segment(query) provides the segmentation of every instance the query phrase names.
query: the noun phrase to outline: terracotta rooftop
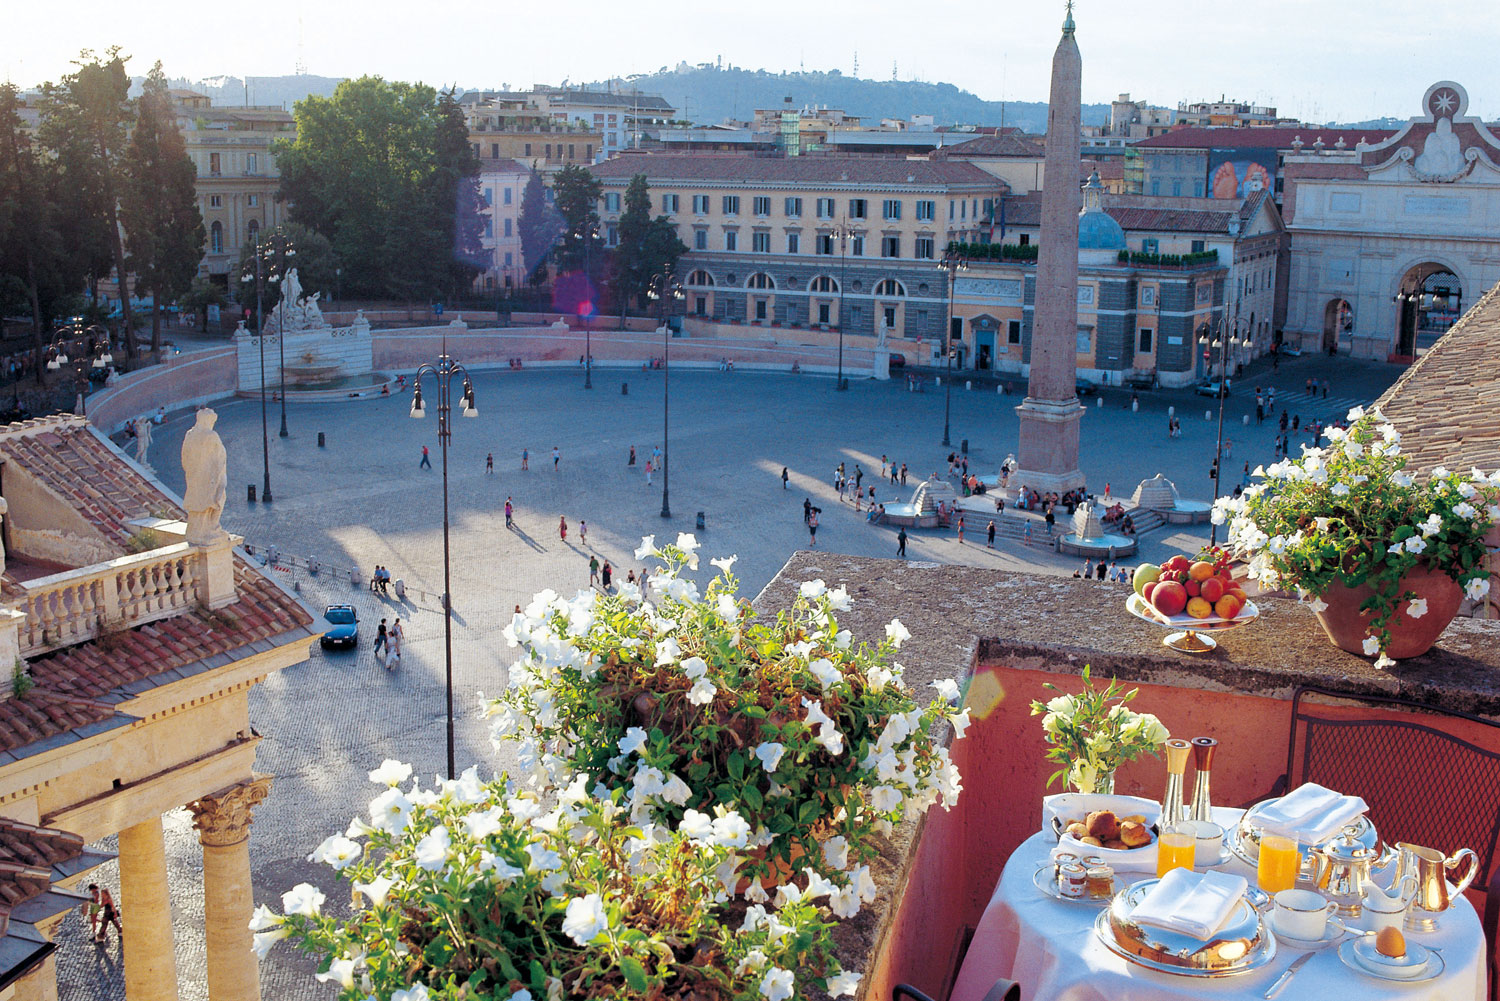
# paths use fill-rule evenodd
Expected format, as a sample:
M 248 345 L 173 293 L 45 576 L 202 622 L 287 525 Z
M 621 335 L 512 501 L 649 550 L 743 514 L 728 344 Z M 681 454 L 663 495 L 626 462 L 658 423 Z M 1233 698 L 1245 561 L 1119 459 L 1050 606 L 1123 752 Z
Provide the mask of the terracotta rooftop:
M 244 652 L 261 652 L 299 636 L 311 635 L 312 616 L 296 601 L 260 573 L 236 557 L 235 570 L 237 601 L 214 612 L 199 608 L 182 615 L 156 621 L 109 637 L 76 646 L 30 660 L 29 669 L 39 688 L 75 699 L 97 699 L 107 703 L 120 703 L 142 691 L 230 663 Z
M 13 913 L 24 904 L 51 890 L 53 880 L 66 877 L 81 870 L 75 863 L 86 853 L 83 838 L 70 833 L 9 820 L 0 820 L 0 936 L 8 934 Z M 69 908 L 73 905 L 64 900 L 61 906 L 48 908 L 53 914 Z M 84 868 L 99 864 L 105 857 L 94 855 Z
M 1160 231 L 1223 234 L 1227 235 L 1229 222 L 1237 213 L 1237 208 L 1219 211 L 1174 209 L 1155 207 L 1106 205 L 1105 210 L 1127 231 Z M 1041 205 L 1040 194 L 1035 193 L 1021 198 L 1007 200 L 1005 212 L 1007 226 L 1034 227 L 1039 226 Z
M 1255 148 L 1291 150 L 1295 139 L 1301 138 L 1304 150 L 1311 150 L 1320 137 L 1326 148 L 1333 148 L 1341 137 L 1349 149 L 1362 141 L 1370 145 L 1381 142 L 1395 134 L 1396 130 L 1363 128 L 1336 129 L 1313 126 L 1281 127 L 1218 127 L 1191 126 L 1177 129 L 1133 143 L 1134 147 L 1146 149 L 1196 149 Z
M 0 701 L 0 764 L 5 764 L 23 757 L 133 722 L 134 718 L 118 712 L 114 706 L 94 699 L 62 695 L 41 687 L 34 687 L 23 695 Z
M 745 183 L 848 184 L 931 187 L 966 185 L 998 190 L 1004 183 L 984 170 L 963 161 L 912 159 L 901 157 L 787 157 L 751 156 L 735 153 L 653 153 L 629 152 L 588 168 L 600 180 L 626 180 L 643 173 L 654 183 L 708 181 L 736 181 Z
M 1500 347 L 1500 284 L 1477 300 L 1456 324 L 1379 399 L 1378 406 L 1403 434 L 1402 444 L 1412 470 L 1427 471 L 1439 465 L 1463 472 L 1475 466 L 1487 472 L 1500 468 Z
M 1039 159 L 1045 157 L 1045 149 L 1042 143 L 1036 140 L 1015 134 L 981 136 L 964 142 L 949 144 L 932 154 L 933 159 L 943 159 L 969 157 L 991 158 L 1002 157 Z

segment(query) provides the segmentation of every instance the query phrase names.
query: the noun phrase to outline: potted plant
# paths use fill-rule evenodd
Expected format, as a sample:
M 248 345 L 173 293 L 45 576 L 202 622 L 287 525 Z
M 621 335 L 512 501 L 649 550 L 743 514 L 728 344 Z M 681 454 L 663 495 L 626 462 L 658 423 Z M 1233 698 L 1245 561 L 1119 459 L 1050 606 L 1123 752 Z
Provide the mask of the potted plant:
M 345 834 L 330 836 L 308 858 L 330 865 L 353 890 L 351 907 L 326 913 L 327 894 L 305 882 L 283 893 L 281 914 L 261 904 L 250 923 L 258 956 L 283 939 L 318 958 L 316 979 L 336 985 L 342 1001 L 560 1001 L 561 997 L 664 1001 L 782 1001 L 816 988 L 833 996 L 854 993 L 860 974 L 842 971 L 833 953 L 827 900 L 835 888 L 812 874 L 796 894 L 784 893 L 774 911 L 733 899 L 735 861 L 752 834 L 747 821 L 727 810 L 711 817 L 689 810 L 677 826 L 642 828 L 629 820 L 621 791 L 596 796 L 580 774 L 557 786 L 524 789 L 504 779 L 480 781 L 475 767 L 432 790 L 421 789 L 407 765 L 388 760 L 369 777 L 386 788 L 369 804 L 369 820 L 356 816 Z
M 635 558 L 661 560 L 662 567 L 646 579 L 650 599 L 628 582 L 611 595 L 584 590 L 571 600 L 543 591 L 505 630 L 506 639 L 522 648 L 505 691 L 488 705 L 497 738 L 518 738 L 529 779 L 545 783 L 556 769 L 585 774 L 606 790 L 624 790 L 624 805 L 635 822 L 679 825 L 691 809 L 707 815 L 727 810 L 745 818 L 753 830 L 742 873 L 751 899 L 805 867 L 839 887 L 830 904 L 839 916 L 849 916 L 874 895 L 866 863 L 878 850 L 872 835 L 939 802 L 951 807 L 962 787 L 945 745 L 949 724 L 960 738 L 970 723 L 957 682 L 945 679 L 926 699 L 909 690 L 895 656 L 909 632 L 893 619 L 878 646 L 856 643 L 835 617 L 852 604 L 846 592 L 817 580 L 802 583 L 793 607 L 763 622 L 737 593 L 732 557 L 711 561 L 720 571 L 702 594 L 686 571 L 698 568 L 697 540 L 685 533 L 666 546 L 646 536 Z
M 1045 703 L 1032 701 L 1031 715 L 1041 715 L 1044 740 L 1051 746 L 1044 757 L 1061 767 L 1048 778 L 1048 787 L 1061 778 L 1078 793 L 1113 794 L 1116 768 L 1149 753 L 1154 755 L 1171 734 L 1155 715 L 1131 711 L 1126 705 L 1137 696 L 1138 689 L 1125 690 L 1113 678 L 1102 692 L 1096 689 L 1091 679 L 1091 666 L 1086 665 L 1082 675 L 1084 690 L 1078 694 L 1061 694 Z M 1045 689 L 1061 692 L 1055 685 L 1047 682 Z
M 1477 602 L 1489 592 L 1484 535 L 1499 518 L 1500 473 L 1487 476 L 1475 468 L 1467 476 L 1438 467 L 1422 478 L 1407 471 L 1399 431 L 1377 411 L 1350 410 L 1348 428 L 1328 428 L 1328 448 L 1304 447 L 1304 454 L 1254 471 L 1263 481 L 1248 488 L 1241 497 L 1218 500 L 1212 519 L 1229 527 L 1229 543 L 1249 564 L 1249 572 L 1264 588 L 1293 590 L 1313 609 L 1332 642 L 1350 652 L 1374 657 L 1380 669 L 1427 651 L 1456 614 L 1465 595 Z

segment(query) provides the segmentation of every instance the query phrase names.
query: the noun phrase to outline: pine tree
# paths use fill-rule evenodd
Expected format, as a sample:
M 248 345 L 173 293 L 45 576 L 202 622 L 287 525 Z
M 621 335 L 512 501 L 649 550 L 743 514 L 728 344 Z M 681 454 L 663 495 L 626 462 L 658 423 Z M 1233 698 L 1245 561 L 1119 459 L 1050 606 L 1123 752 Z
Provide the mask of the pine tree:
M 61 240 L 55 228 L 43 173 L 45 168 L 18 113 L 19 95 L 14 84 L 0 84 L 0 277 L 9 292 L 17 292 L 31 313 L 33 332 L 33 361 L 39 381 L 42 373 L 43 333 L 48 326 L 42 305 L 42 286 L 47 274 L 55 269 L 61 258 Z
M 651 226 L 651 203 L 647 178 L 645 174 L 636 174 L 630 179 L 623 197 L 623 209 L 618 226 L 618 246 L 616 252 L 616 291 L 618 295 L 622 328 L 629 303 L 634 299 L 638 307 L 653 273 L 644 253 L 646 236 Z
M 126 231 L 129 254 L 127 262 L 139 290 L 149 291 L 153 299 L 151 338 L 152 353 L 160 352 L 160 317 L 165 304 L 186 293 L 198 271 L 206 235 L 195 191 L 196 171 L 174 119 L 167 82 L 159 61 L 147 76 L 137 107 L 137 118 L 124 159 L 124 183 L 121 187 L 121 219 Z
M 545 185 L 537 172 L 533 168 L 522 196 L 518 226 L 521 244 L 522 264 L 533 285 L 539 284 L 546 257 L 563 230 L 563 220 L 551 201 Z
M 563 219 L 562 245 L 559 254 L 559 268 L 566 271 L 578 271 L 584 269 L 589 257 L 589 246 L 599 227 L 598 203 L 601 196 L 602 186 L 589 170 L 569 163 L 554 175 L 552 185 L 556 206 Z
M 470 141 L 467 123 L 453 90 L 439 94 L 437 108 L 434 183 L 432 187 L 432 209 L 442 220 L 449 248 L 446 280 L 451 295 L 456 295 L 471 288 L 476 275 L 486 264 L 482 239 L 481 202 L 478 179 L 479 159 Z

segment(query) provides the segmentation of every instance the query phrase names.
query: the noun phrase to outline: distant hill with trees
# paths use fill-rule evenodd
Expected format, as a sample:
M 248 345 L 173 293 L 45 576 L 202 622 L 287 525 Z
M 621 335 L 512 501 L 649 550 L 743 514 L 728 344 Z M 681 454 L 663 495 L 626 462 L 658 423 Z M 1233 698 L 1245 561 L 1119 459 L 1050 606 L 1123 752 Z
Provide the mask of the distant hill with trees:
M 218 76 L 197 80 L 182 78 L 170 78 L 169 83 L 170 88 L 190 90 L 210 97 L 216 107 L 227 107 L 248 105 L 281 106 L 290 112 L 296 102 L 309 95 L 332 96 L 342 79 L 303 74 L 295 75 L 244 78 L 230 75 Z M 132 82 L 132 94 L 139 94 L 144 77 L 135 77 Z

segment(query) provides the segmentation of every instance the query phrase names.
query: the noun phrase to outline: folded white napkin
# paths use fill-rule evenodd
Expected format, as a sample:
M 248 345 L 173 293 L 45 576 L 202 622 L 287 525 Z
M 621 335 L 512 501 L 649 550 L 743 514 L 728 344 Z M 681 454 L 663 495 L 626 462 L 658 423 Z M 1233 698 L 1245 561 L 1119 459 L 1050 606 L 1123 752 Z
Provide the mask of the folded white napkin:
M 1346 826 L 1355 822 L 1369 808 L 1361 797 L 1343 795 L 1314 783 L 1306 783 L 1285 796 L 1254 810 L 1253 823 L 1265 832 L 1287 836 L 1306 844 L 1319 844 L 1335 836 Z
M 1170 871 L 1149 891 L 1132 912 L 1131 921 L 1186 935 L 1206 941 L 1227 921 L 1248 887 L 1244 877 L 1212 870 L 1196 873 L 1187 869 L 1178 868 Z

